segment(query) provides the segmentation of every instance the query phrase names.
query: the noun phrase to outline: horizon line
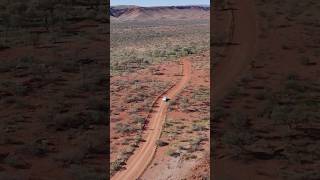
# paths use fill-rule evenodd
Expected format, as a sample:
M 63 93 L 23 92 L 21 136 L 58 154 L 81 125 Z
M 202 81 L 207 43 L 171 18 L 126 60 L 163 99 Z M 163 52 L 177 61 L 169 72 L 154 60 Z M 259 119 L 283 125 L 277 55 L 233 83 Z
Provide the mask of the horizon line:
M 183 6 L 209 6 L 212 4 L 194 4 L 178 5 L 154 5 L 148 6 L 142 5 L 126 4 L 118 4 L 114 5 L 110 4 L 110 7 L 115 6 L 130 6 L 145 7 L 167 7 L 174 6 L 172 7 Z

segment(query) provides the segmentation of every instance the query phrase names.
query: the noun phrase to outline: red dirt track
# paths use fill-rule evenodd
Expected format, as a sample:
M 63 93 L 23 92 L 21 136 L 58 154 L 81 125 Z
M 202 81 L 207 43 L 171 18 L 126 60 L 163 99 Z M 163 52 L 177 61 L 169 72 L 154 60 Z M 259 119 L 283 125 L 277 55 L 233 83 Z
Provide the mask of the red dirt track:
M 134 180 L 140 177 L 151 162 L 153 158 L 156 151 L 156 142 L 160 137 L 163 125 L 165 121 L 168 108 L 169 104 L 162 101 L 162 96 L 157 98 L 156 102 L 152 108 L 152 113 L 150 117 L 149 123 L 144 136 L 145 141 L 134 153 L 129 159 L 126 166 L 126 169 L 121 171 L 114 175 L 111 179 L 114 180 Z M 190 79 L 192 66 L 190 61 L 186 59 L 182 60 L 183 68 L 183 75 L 181 80 L 175 85 L 170 89 L 162 95 L 169 97 L 171 101 L 176 97 L 181 90 L 185 87 Z
M 215 69 L 213 76 L 214 88 L 213 93 L 214 101 L 215 103 L 225 96 L 227 92 L 231 88 L 235 81 L 237 79 L 241 76 L 241 72 L 245 71 L 253 57 L 255 51 L 256 41 L 256 19 L 255 14 L 254 3 L 250 0 L 244 0 L 235 4 L 234 17 L 233 37 L 231 41 L 236 44 L 228 47 L 227 52 L 227 58 L 222 61 Z

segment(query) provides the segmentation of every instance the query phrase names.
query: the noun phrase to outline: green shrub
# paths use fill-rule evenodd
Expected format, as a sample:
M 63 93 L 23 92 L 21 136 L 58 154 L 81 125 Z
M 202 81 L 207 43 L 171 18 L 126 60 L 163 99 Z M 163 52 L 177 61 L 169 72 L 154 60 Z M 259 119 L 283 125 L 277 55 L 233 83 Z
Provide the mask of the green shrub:
M 118 123 L 117 123 L 115 127 L 116 131 L 119 133 L 129 133 L 134 131 L 135 129 L 128 124 Z
M 167 155 L 174 157 L 176 157 L 180 156 L 180 153 L 177 152 L 171 149 L 170 149 L 167 151 Z
M 192 124 L 192 130 L 195 131 L 202 131 L 206 130 L 206 127 L 204 125 L 198 124 Z
M 115 160 L 117 161 L 111 162 L 110 169 L 110 174 L 113 175 L 113 174 L 121 169 L 123 165 L 123 161 L 119 159 Z
M 164 141 L 160 140 L 157 140 L 156 143 L 157 146 L 160 147 L 168 145 L 168 143 Z
M 146 120 L 145 118 L 135 115 L 133 115 L 132 118 L 134 123 L 145 124 Z

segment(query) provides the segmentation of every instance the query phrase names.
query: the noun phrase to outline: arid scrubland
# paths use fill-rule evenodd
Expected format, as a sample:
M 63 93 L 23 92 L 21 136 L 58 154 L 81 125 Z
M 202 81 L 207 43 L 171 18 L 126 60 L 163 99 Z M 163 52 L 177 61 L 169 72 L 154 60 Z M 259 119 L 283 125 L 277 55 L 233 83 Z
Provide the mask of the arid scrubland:
M 209 35 L 209 19 L 207 17 L 203 19 L 168 19 L 146 20 L 141 19 L 126 21 L 118 19 L 111 19 L 111 105 L 111 173 L 115 173 L 126 167 L 126 162 L 130 157 L 144 142 L 143 136 L 149 131 L 145 131 L 144 127 L 148 128 L 148 123 L 150 120 L 148 116 L 152 103 L 160 94 L 180 80 L 182 72 L 180 61 L 183 57 L 192 60 L 192 84 L 185 87 L 189 90 L 182 92 L 177 99 L 170 103 L 169 112 L 161 137 L 156 144 L 159 149 L 155 156 L 154 164 L 158 164 L 167 165 L 166 161 L 158 161 L 161 157 L 168 158 L 174 158 L 178 159 L 183 158 L 196 160 L 202 158 L 202 152 L 205 148 L 208 152 L 209 142 L 208 136 L 209 128 Z M 156 177 L 153 171 L 149 177 L 149 167 L 146 174 L 142 179 Z M 174 113 L 171 117 L 171 112 L 183 113 L 183 117 L 177 117 Z M 190 141 L 186 141 L 185 137 L 189 134 L 191 138 Z M 187 119 L 187 123 L 183 126 L 182 120 Z M 197 81 L 199 75 L 203 78 Z M 195 114 L 190 118 L 189 113 Z M 185 99 L 192 99 L 189 103 Z M 165 155 L 161 151 L 166 151 Z M 155 169 L 152 164 L 152 169 Z M 181 153 L 183 151 L 185 155 Z
M 11 1 L 1 0 L 0 5 L 0 59 L 1 63 L 0 72 L 0 170 L 0 179 L 46 179 L 51 176 L 57 179 L 84 179 L 107 178 L 106 166 L 108 153 L 107 138 L 106 132 L 108 128 L 106 89 L 107 84 L 106 57 L 105 44 L 107 36 L 106 25 L 108 21 L 106 11 L 106 4 L 97 1 L 91 2 L 83 1 L 19 0 Z
M 216 165 L 216 178 L 261 179 L 319 179 L 320 175 L 318 170 L 320 162 L 319 155 L 319 97 L 320 93 L 319 70 L 319 11 L 320 5 L 318 1 L 312 0 L 301 1 L 291 0 L 278 1 L 274 0 L 270 1 L 247 1 L 253 3 L 256 14 L 257 30 L 257 49 L 253 53 L 252 61 L 235 82 L 233 88 L 228 89 L 228 95 L 215 104 L 214 113 L 214 126 L 215 138 L 213 159 Z M 215 55 L 223 62 L 228 55 L 218 51 Z M 229 7 L 236 8 L 243 2 L 232 0 Z M 232 174 L 228 173 L 229 167 L 234 170 Z M 226 10 L 225 20 L 228 16 Z M 233 42 L 240 44 L 245 42 Z M 237 48 L 237 44 L 231 46 Z

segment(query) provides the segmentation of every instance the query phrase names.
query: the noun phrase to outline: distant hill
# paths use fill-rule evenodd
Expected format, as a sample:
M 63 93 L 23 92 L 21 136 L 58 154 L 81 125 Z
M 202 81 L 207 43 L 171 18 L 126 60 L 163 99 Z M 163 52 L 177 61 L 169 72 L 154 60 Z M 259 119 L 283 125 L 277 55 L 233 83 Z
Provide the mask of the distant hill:
M 117 9 L 117 10 L 121 9 L 125 9 L 138 7 L 139 6 L 131 5 L 120 5 L 116 6 L 111 6 L 112 9 Z
M 114 6 L 110 7 L 110 15 L 112 20 L 125 21 L 135 20 L 140 21 L 148 20 L 171 19 L 204 19 L 208 19 L 210 15 L 210 6 L 201 5 L 195 6 L 194 5 L 190 6 L 169 6 L 147 7 L 143 7 L 127 5 L 123 5 L 125 6 Z

